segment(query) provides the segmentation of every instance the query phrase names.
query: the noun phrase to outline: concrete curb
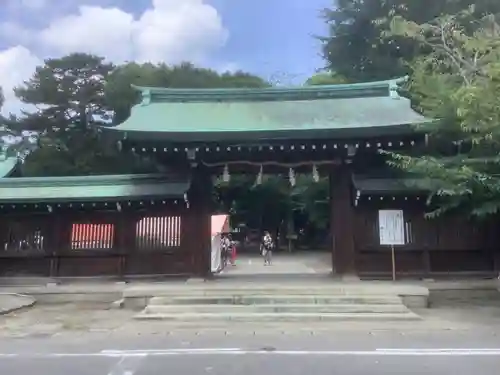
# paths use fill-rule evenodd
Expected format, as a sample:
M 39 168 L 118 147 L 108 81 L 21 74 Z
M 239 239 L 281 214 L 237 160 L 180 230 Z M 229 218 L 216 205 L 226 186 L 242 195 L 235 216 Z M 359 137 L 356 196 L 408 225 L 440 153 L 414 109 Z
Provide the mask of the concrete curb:
M 0 315 L 4 315 L 21 309 L 33 306 L 36 303 L 36 299 L 30 296 L 20 294 L 12 293 L 0 293 Z
M 196 322 L 222 322 L 227 321 L 252 323 L 263 322 L 337 322 L 360 321 L 384 321 L 391 322 L 396 321 L 400 322 L 409 321 L 422 321 L 422 317 L 410 311 L 406 313 L 304 313 L 235 313 L 231 314 L 217 313 L 194 313 L 172 314 L 164 313 L 154 314 L 140 313 L 134 316 L 134 319 L 144 321 L 148 320 L 157 321 Z

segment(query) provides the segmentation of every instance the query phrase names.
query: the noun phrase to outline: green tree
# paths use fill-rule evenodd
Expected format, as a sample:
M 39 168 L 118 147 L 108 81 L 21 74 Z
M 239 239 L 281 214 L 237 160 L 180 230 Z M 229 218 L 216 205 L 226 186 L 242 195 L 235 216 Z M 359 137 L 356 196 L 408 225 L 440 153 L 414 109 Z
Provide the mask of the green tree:
M 40 130 L 63 135 L 68 127 L 85 131 L 89 126 L 91 115 L 102 111 L 104 107 L 104 84 L 114 65 L 104 62 L 104 58 L 81 53 L 75 53 L 61 58 L 54 58 L 45 60 L 44 64 L 38 67 L 32 77 L 22 85 L 15 89 L 16 96 L 23 102 L 35 106 L 39 110 L 34 114 L 29 114 L 24 126 L 29 127 L 33 130 Z
M 69 175 L 109 174 L 141 171 L 144 167 L 147 171 L 151 166 L 145 166 L 134 155 L 120 155 L 114 146 L 106 144 L 100 139 L 93 122 L 96 116 L 102 115 L 106 109 L 104 90 L 106 80 L 115 67 L 111 64 L 106 63 L 102 57 L 80 53 L 76 53 L 60 58 L 46 59 L 44 64 L 38 67 L 33 76 L 14 91 L 20 100 L 37 108 L 36 113 L 26 113 L 14 126 L 15 130 L 34 130 L 40 134 L 40 147 L 28 157 L 22 167 L 22 174 L 28 176 Z
M 296 184 L 291 186 L 287 175 L 264 175 L 261 184 L 256 184 L 256 175 L 232 176 L 230 183 L 225 183 L 219 178 L 216 183 L 216 200 L 221 211 L 231 213 L 232 225 L 244 224 L 253 229 L 276 231 L 280 231 L 283 241 L 286 234 L 295 234 L 299 228 L 306 230 L 306 236 L 310 239 L 317 237 L 321 238 L 327 231 L 329 220 L 329 183 L 327 178 L 322 178 L 318 182 L 314 182 L 311 175 L 299 174 L 296 178 Z
M 305 83 L 305 85 L 310 86 L 321 85 L 325 85 L 344 84 L 348 83 L 347 79 L 335 73 L 330 73 L 327 72 L 323 73 L 319 73 L 314 75 L 308 79 Z
M 323 17 L 328 26 L 329 31 L 327 36 L 320 38 L 323 43 L 323 55 L 328 69 L 332 70 L 345 77 L 350 81 L 368 81 L 393 78 L 403 76 L 411 73 L 411 66 L 407 65 L 420 55 L 428 53 L 428 49 L 414 40 L 403 35 L 382 35 L 390 29 L 390 25 L 394 15 L 399 15 L 411 22 L 418 24 L 424 24 L 432 21 L 435 17 L 445 14 L 455 14 L 472 4 L 476 4 L 473 16 L 478 17 L 485 14 L 495 14 L 500 12 L 500 2 L 493 0 L 433 0 L 337 0 L 331 8 L 324 10 Z
M 418 105 L 424 113 L 439 120 L 432 125 L 430 144 L 426 155 L 420 156 L 393 154 L 391 164 L 406 171 L 425 176 L 427 185 L 432 191 L 429 202 L 436 206 L 430 215 L 438 215 L 449 210 L 460 209 L 477 216 L 482 216 L 498 212 L 500 205 L 500 109 L 497 102 L 500 92 L 500 26 L 492 14 L 477 18 L 477 8 L 473 6 L 454 15 L 441 16 L 427 23 L 418 24 L 396 15 L 391 22 L 391 32 L 399 36 L 410 38 L 430 51 L 428 55 L 420 57 L 414 64 L 414 74 L 409 85 L 409 91 L 417 100 Z

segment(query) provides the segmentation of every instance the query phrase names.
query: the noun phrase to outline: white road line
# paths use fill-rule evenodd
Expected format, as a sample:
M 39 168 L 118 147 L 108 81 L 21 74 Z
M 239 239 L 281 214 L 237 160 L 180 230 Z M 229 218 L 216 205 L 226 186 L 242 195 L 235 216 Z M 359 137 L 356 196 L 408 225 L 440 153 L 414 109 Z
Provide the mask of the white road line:
M 108 373 L 108 375 L 133 375 L 139 367 L 143 359 L 147 357 L 147 354 L 139 356 L 127 356 L 123 357 L 119 362 L 114 365 Z
M 408 352 L 406 351 L 412 352 L 416 351 L 423 352 L 434 352 L 438 351 L 455 352 L 460 352 L 467 351 L 465 352 L 486 351 L 493 351 L 497 352 L 500 351 L 500 348 L 384 348 L 380 349 L 376 349 L 377 351 L 398 352 Z
M 109 353 L 105 354 L 100 353 L 95 353 L 0 353 L 0 359 L 9 358 L 72 358 L 97 357 L 120 358 L 124 356 L 120 354 L 113 354 Z M 136 354 L 127 354 L 126 356 L 130 357 L 135 356 L 142 357 L 145 355 L 138 353 Z
M 15 358 L 54 358 L 77 357 L 97 357 L 120 358 L 130 359 L 131 363 L 139 363 L 144 358 L 150 356 L 192 356 L 197 355 L 204 356 L 255 355 L 280 356 L 500 356 L 500 348 L 381 348 L 373 350 L 260 350 L 256 350 L 236 348 L 195 348 L 191 349 L 183 348 L 175 348 L 171 349 L 155 349 L 119 350 L 113 349 L 90 353 L 0 353 L 0 359 Z M 133 375 L 133 373 L 126 374 L 122 372 L 116 374 L 123 375 Z M 114 372 L 108 375 L 116 375 Z
M 192 348 L 194 349 L 185 348 L 174 349 L 145 349 L 123 350 L 119 350 L 113 349 L 103 350 L 99 353 L 106 354 L 122 355 L 125 354 L 150 354 L 163 353 L 186 354 L 195 354 L 216 353 L 220 353 L 222 354 L 230 352 L 240 352 L 244 349 L 236 348 Z
M 370 350 L 252 350 L 236 348 L 208 348 L 194 349 L 184 348 L 182 349 L 160 349 L 138 350 L 106 350 L 101 352 L 102 354 L 119 355 L 125 356 L 142 353 L 146 353 L 151 356 L 160 356 L 175 355 L 179 356 L 186 355 L 273 355 L 304 356 L 312 355 L 319 356 L 500 356 L 500 348 L 439 348 L 433 349 L 427 348 L 419 349 L 403 348 L 399 349 L 395 348 Z

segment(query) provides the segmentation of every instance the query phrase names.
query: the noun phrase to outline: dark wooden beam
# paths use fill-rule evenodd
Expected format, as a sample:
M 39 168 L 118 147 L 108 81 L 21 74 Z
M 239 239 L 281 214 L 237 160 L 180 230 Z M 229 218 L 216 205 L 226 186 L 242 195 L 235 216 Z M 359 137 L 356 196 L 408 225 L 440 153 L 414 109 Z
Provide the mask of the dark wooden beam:
M 354 208 L 352 204 L 353 201 L 351 197 L 352 190 L 351 186 L 352 182 L 352 173 L 350 165 L 342 165 L 332 171 L 330 175 L 331 203 L 331 233 L 333 242 L 332 245 L 332 268 L 336 274 L 345 275 L 356 275 L 356 255 L 354 239 Z
M 197 276 L 209 279 L 212 275 L 211 270 L 211 232 L 212 194 L 213 184 L 209 169 L 199 163 L 197 166 L 193 167 L 191 187 L 188 193 L 188 197 L 189 207 L 186 211 L 184 218 L 185 225 L 180 227 L 183 232 L 181 241 L 186 241 L 183 245 L 190 252 L 192 261 L 193 273 Z

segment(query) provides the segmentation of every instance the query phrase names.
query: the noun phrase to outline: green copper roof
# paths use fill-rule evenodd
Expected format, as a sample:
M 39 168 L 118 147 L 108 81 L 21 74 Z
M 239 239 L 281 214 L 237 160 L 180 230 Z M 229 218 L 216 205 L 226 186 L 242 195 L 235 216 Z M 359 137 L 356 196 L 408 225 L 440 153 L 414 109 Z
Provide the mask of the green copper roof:
M 162 175 L 116 175 L 112 176 L 53 177 L 45 178 L 12 178 L 0 179 L 0 203 L 26 203 L 88 201 L 115 201 L 141 199 L 156 199 L 181 198 L 189 188 L 190 182 L 186 179 Z
M 367 136 L 371 137 L 411 131 L 411 125 L 429 121 L 411 109 L 409 100 L 398 95 L 397 86 L 401 79 L 381 82 L 288 88 L 240 89 L 174 89 L 139 87 L 143 98 L 143 102 L 133 107 L 131 115 L 126 121 L 115 127 L 105 128 L 117 137 L 141 140 L 161 138 L 165 140 L 197 142 L 227 140 L 306 138 L 307 139 L 336 137 Z

